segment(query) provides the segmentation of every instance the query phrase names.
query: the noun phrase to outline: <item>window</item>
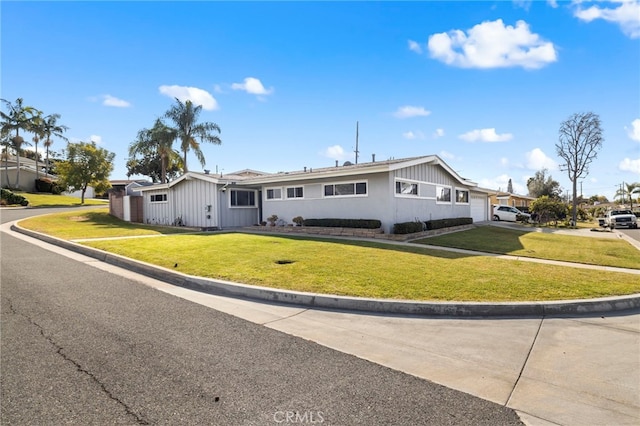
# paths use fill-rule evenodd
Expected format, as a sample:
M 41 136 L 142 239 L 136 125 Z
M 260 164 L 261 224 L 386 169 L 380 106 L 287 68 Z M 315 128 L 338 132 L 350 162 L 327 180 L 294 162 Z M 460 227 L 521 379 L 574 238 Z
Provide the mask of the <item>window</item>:
M 167 194 L 165 193 L 163 194 L 152 194 L 150 197 L 150 202 L 166 202 L 167 200 Z
M 438 186 L 436 188 L 436 202 L 443 203 L 450 203 L 451 201 L 451 188 L 448 187 Z
M 267 189 L 267 200 L 280 199 L 282 199 L 282 190 L 279 188 L 274 188 L 272 189 Z
M 303 198 L 303 187 L 290 187 L 286 189 L 287 193 L 287 198 Z
M 400 181 L 396 181 L 396 194 L 409 195 L 418 195 L 418 184 L 414 183 L 404 182 Z
M 469 203 L 469 191 L 456 189 L 456 203 Z
M 230 192 L 231 202 L 231 206 L 236 207 L 251 207 L 255 206 L 255 191 L 232 190 Z
M 367 195 L 367 182 L 358 182 L 356 183 L 345 183 L 325 185 L 324 188 L 324 195 L 328 197 L 333 196 L 352 196 Z

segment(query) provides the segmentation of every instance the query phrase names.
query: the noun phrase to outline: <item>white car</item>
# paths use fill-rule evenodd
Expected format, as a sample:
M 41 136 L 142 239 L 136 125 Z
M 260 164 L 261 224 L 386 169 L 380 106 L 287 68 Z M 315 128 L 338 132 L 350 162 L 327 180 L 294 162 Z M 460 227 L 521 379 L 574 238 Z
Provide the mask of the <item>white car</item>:
M 494 206 L 493 213 L 493 221 L 510 221 L 514 222 L 523 221 L 530 221 L 531 215 L 523 212 L 514 207 L 509 206 L 505 205 L 498 205 Z
M 619 227 L 638 228 L 637 219 L 634 213 L 630 210 L 611 210 L 606 213 L 604 221 L 604 226 L 614 229 Z

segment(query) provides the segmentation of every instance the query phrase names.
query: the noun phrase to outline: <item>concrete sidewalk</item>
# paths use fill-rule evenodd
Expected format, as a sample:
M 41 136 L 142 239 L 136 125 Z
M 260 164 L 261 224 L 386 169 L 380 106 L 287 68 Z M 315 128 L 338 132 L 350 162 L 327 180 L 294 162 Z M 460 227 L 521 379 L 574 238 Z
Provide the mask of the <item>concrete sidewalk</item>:
M 524 422 L 530 425 L 640 425 L 640 309 L 616 313 L 580 316 L 547 316 L 484 318 L 419 317 L 366 314 L 263 303 L 224 297 L 188 290 L 76 253 L 71 252 L 10 230 L 3 226 L 3 231 L 106 271 L 132 279 L 157 289 L 267 327 L 319 343 L 325 346 L 516 409 Z

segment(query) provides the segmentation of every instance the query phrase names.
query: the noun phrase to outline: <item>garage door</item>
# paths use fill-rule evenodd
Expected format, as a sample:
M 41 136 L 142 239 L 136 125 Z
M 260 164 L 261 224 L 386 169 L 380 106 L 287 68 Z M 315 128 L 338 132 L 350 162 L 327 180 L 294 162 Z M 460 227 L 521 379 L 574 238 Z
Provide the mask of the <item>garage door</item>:
M 488 199 L 486 195 L 477 194 L 479 195 L 471 194 L 471 201 L 470 205 L 471 209 L 471 216 L 474 222 L 474 223 L 488 220 L 487 213 Z

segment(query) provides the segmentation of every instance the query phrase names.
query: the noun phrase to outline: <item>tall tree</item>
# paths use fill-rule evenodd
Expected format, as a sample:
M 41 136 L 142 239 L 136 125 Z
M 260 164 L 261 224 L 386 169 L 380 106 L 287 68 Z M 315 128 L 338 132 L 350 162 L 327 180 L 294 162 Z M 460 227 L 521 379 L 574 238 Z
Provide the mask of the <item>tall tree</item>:
M 222 141 L 219 137 L 220 129 L 218 125 L 212 122 L 198 123 L 198 117 L 202 109 L 202 105 L 194 106 L 191 100 L 186 100 L 184 104 L 176 98 L 176 102 L 164 115 L 173 122 L 178 138 L 181 142 L 180 148 L 183 153 L 183 164 L 185 173 L 188 172 L 187 159 L 187 153 L 191 150 L 196 156 L 203 167 L 206 162 L 204 156 L 200 148 L 200 143 L 198 140 L 219 145 Z
M 11 145 L 15 151 L 16 157 L 16 187 L 19 188 L 20 168 L 20 152 L 25 141 L 20 134 L 20 130 L 28 132 L 33 127 L 34 119 L 41 113 L 33 107 L 23 105 L 23 98 L 17 98 L 15 104 L 2 98 L 0 100 L 8 112 L 0 111 L 1 125 L 2 132 L 6 131 L 9 134 L 15 130 L 15 136 L 11 138 Z M 9 188 L 11 183 L 7 181 Z
M 38 113 L 33 119 L 29 130 L 33 135 L 32 141 L 34 142 L 35 150 L 35 156 L 34 156 L 36 172 L 36 179 L 39 179 L 38 153 L 38 143 L 45 138 L 44 129 L 44 119 L 39 111 Z
M 513 192 L 513 188 L 512 179 L 510 178 L 508 182 L 507 191 L 510 194 L 514 193 Z
M 60 114 L 51 114 L 44 117 L 43 130 L 44 128 L 44 145 L 46 149 L 46 157 L 45 162 L 46 172 L 50 173 L 49 154 L 50 147 L 53 143 L 53 140 L 51 138 L 54 136 L 59 138 L 65 141 L 69 140 L 63 135 L 68 129 L 68 127 L 63 125 L 58 124 L 57 121 L 61 118 Z
M 176 138 L 177 134 L 176 130 L 167 126 L 158 118 L 151 129 L 143 129 L 138 132 L 137 138 L 129 147 L 129 154 L 131 158 L 140 155 L 149 157 L 160 156 L 160 179 L 161 183 L 167 183 L 167 169 L 170 163 L 174 165 L 176 158 L 180 156 L 172 147 L 173 143 Z M 133 167 L 137 163 L 132 163 Z
M 559 130 L 559 141 L 556 145 L 556 150 L 558 155 L 566 162 L 561 166 L 561 170 L 566 171 L 569 179 L 572 183 L 572 220 L 575 225 L 577 217 L 577 185 L 579 178 L 588 176 L 588 169 L 589 165 L 597 156 L 598 151 L 601 147 L 604 140 L 600 119 L 598 115 L 591 112 L 574 114 L 562 123 Z
M 530 197 L 538 198 L 545 195 L 551 198 L 558 198 L 562 191 L 560 184 L 549 175 L 547 176 L 548 169 L 542 169 L 534 173 L 534 177 L 529 178 L 527 182 L 528 193 Z
M 59 185 L 64 188 L 74 191 L 81 190 L 81 202 L 83 205 L 86 191 L 89 186 L 93 187 L 96 193 L 102 193 L 111 187 L 109 180 L 109 176 L 113 169 L 113 162 L 115 154 L 97 146 L 95 142 L 88 143 L 84 142 L 74 143 L 68 143 L 66 151 L 66 160 L 57 164 L 57 168 L 59 179 Z

